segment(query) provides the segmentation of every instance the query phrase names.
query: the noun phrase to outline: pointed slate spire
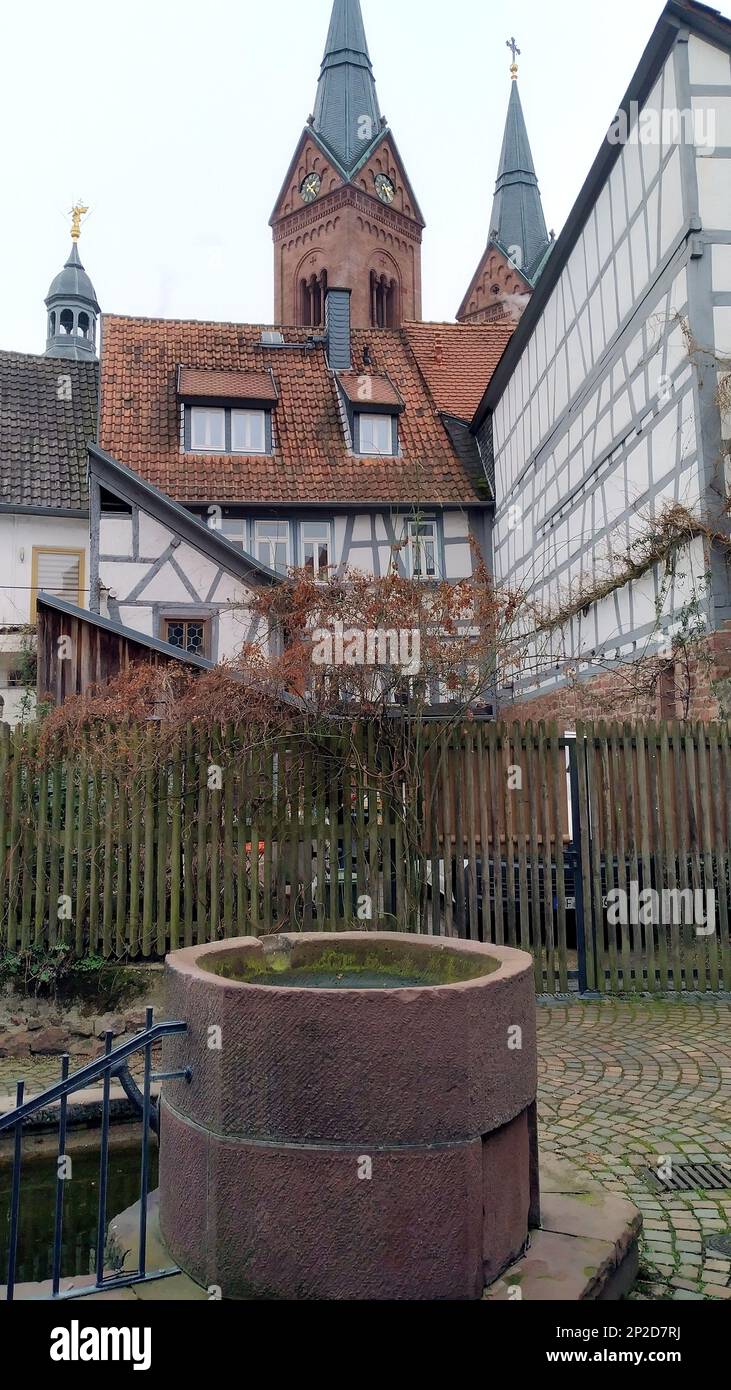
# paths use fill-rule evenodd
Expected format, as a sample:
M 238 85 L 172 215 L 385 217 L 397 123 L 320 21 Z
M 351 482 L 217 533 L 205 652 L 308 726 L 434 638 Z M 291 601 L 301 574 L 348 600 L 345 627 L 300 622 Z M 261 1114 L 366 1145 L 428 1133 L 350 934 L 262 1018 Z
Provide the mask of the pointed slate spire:
M 504 250 L 520 247 L 522 259 L 520 267 L 529 279 L 540 264 L 551 242 L 547 231 L 537 179 L 517 84 L 513 79 L 490 225 L 490 238 L 498 242 Z
M 359 0 L 334 0 L 333 8 L 314 109 L 313 128 L 348 173 L 352 171 L 381 129 L 381 117 Z

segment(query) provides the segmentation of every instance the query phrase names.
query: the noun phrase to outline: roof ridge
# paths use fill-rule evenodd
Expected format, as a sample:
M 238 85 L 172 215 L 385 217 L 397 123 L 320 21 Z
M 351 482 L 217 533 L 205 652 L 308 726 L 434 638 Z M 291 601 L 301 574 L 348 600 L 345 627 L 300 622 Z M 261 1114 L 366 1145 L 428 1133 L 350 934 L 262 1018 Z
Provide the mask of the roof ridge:
M 54 374 L 59 374 L 59 358 L 52 358 L 43 353 L 26 353 L 11 349 L 0 349 L 0 357 L 6 359 L 10 358 L 25 361 L 34 361 L 38 363 L 47 364 L 50 371 Z M 64 359 L 63 372 L 67 370 L 69 366 L 90 367 L 98 371 L 99 363 L 97 359 L 72 359 Z
M 504 329 L 509 326 L 512 330 L 513 325 L 507 325 L 505 320 L 497 320 L 481 322 L 471 322 L 463 323 L 455 321 L 403 320 L 402 329 L 410 329 L 414 327 L 418 329 L 441 328 L 455 329 L 461 332 L 470 331 L 479 331 L 499 329 Z

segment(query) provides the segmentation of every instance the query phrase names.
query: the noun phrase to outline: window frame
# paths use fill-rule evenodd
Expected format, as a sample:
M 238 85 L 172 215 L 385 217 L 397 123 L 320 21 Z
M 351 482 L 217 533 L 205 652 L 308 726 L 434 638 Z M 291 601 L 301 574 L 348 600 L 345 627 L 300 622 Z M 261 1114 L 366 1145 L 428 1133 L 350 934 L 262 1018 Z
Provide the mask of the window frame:
M 236 406 L 232 406 L 230 410 L 225 411 L 226 427 L 229 432 L 230 453 L 246 456 L 264 454 L 270 451 L 267 448 L 267 411 L 262 408 L 255 408 Z M 235 449 L 233 445 L 233 415 L 256 416 L 261 418 L 263 447 L 259 449 Z
M 251 541 L 251 549 L 249 553 L 258 563 L 264 564 L 275 573 L 286 575 L 293 564 L 293 524 L 288 518 L 264 517 L 255 517 L 252 522 Z M 258 550 L 259 542 L 258 533 L 258 527 L 266 525 L 287 527 L 286 548 L 286 565 L 284 570 L 280 570 L 269 561 L 261 560 Z
M 313 568 L 313 578 L 315 583 L 324 584 L 331 578 L 334 568 L 334 552 L 333 529 L 331 520 L 327 518 L 317 520 L 309 518 L 299 521 L 299 558 L 302 569 L 306 568 L 305 549 L 305 544 L 322 544 L 322 539 L 326 537 L 327 551 L 328 557 L 324 575 L 314 574 L 314 564 Z M 304 529 L 309 526 L 320 529 L 320 541 L 314 542 L 306 539 Z
M 184 403 L 183 436 L 184 452 L 199 454 L 205 456 L 262 457 L 273 454 L 273 435 L 272 410 L 263 405 L 249 405 L 244 402 L 212 403 Z M 200 448 L 192 445 L 193 419 L 193 411 L 215 411 L 224 415 L 224 445 L 223 449 Z M 263 417 L 263 449 L 235 450 L 232 445 L 232 417 L 233 413 L 257 415 Z
M 250 518 L 246 515 L 234 517 L 223 515 L 221 521 L 220 535 L 227 542 L 241 548 L 244 553 L 251 554 L 249 547 L 251 538 Z M 235 534 L 233 530 L 234 526 L 238 527 Z M 227 525 L 231 532 L 227 532 Z M 210 528 L 215 530 L 218 528 Z
M 40 545 L 32 547 L 31 564 L 31 616 L 34 612 L 37 599 L 39 592 L 44 591 L 38 580 L 39 557 L 43 555 L 57 555 L 74 556 L 79 560 L 79 573 L 76 603 L 79 608 L 84 608 L 84 596 L 86 592 L 86 550 L 73 547 L 59 547 Z M 66 597 L 66 601 L 71 601 L 70 596 L 61 594 L 56 597 Z
M 187 451 L 211 455 L 226 451 L 227 435 L 226 410 L 223 406 L 190 406 L 187 423 L 186 439 Z M 208 448 L 201 448 L 193 444 L 193 433 L 194 417 L 197 413 L 209 415 L 215 413 L 223 417 L 223 450 Z
M 176 612 L 172 610 L 166 610 L 161 613 L 159 621 L 160 627 L 160 638 L 181 653 L 182 657 L 198 656 L 211 660 L 212 627 L 211 614 L 197 611 Z M 199 653 L 190 653 L 186 647 L 177 647 L 169 641 L 168 628 L 169 623 L 197 623 L 203 626 L 203 650 Z
M 365 457 L 380 458 L 394 457 L 398 455 L 398 416 L 387 411 L 367 410 L 369 411 L 356 410 L 354 414 L 355 452 Z M 390 452 L 374 451 L 363 447 L 362 434 L 364 420 L 375 420 L 388 421 L 390 425 L 390 433 L 391 445 Z
M 440 577 L 440 543 L 438 521 L 437 517 L 431 516 L 416 519 L 412 516 L 405 519 L 405 526 L 408 558 L 408 573 L 410 578 L 428 582 L 438 582 Z M 417 573 L 414 562 L 417 545 L 421 551 L 421 537 L 414 535 L 414 530 L 420 527 L 431 527 L 432 535 L 434 566 L 434 573 L 430 574 L 425 572 Z

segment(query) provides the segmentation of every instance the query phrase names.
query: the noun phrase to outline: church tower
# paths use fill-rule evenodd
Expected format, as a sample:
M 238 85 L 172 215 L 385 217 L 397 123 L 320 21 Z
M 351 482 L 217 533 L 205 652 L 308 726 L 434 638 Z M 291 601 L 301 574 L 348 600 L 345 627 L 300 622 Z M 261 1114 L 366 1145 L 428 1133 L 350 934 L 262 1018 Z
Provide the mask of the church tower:
M 80 360 L 94 360 L 96 356 L 96 326 L 100 309 L 93 285 L 80 260 L 78 249 L 81 219 L 88 209 L 79 204 L 72 209 L 71 250 L 63 268 L 51 283 L 45 302 L 47 310 L 47 327 L 46 356 Z
M 516 59 L 520 52 L 512 38 L 507 45 L 513 52 L 513 63 L 510 69 L 512 84 L 486 248 L 457 314 L 458 322 L 483 322 L 506 318 L 518 318 L 529 298 L 545 265 L 554 243 L 547 230 L 517 82 L 518 70 Z
M 421 244 L 424 222 L 390 128 L 380 110 L 359 0 L 334 0 L 314 109 L 300 139 L 270 221 L 274 243 L 274 322 L 316 328 L 324 323 L 325 292 L 328 286 L 351 289 L 351 318 L 354 328 L 397 327 L 405 320 L 421 319 Z

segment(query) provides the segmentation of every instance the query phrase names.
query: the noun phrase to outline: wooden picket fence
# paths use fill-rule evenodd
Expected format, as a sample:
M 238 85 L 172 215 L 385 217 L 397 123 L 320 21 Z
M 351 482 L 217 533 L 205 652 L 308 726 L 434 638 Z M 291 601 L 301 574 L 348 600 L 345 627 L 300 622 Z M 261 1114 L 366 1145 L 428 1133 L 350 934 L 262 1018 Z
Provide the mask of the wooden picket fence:
M 0 809 L 1 881 L 0 952 L 69 945 L 76 951 L 120 959 L 160 958 L 170 949 L 226 937 L 289 930 L 398 929 L 514 945 L 533 953 L 536 990 L 560 995 L 575 987 L 601 992 L 731 989 L 729 933 L 729 866 L 731 862 L 731 747 L 728 725 L 585 725 L 571 737 L 543 725 L 498 725 L 474 721 L 460 727 L 437 722 L 424 725 L 417 742 L 381 741 L 366 721 L 345 731 L 258 739 L 252 728 L 190 729 L 168 746 L 153 723 L 93 741 L 89 738 L 39 754 L 37 730 L 0 730 Z M 682 894 L 680 920 L 652 921 L 652 906 L 637 908 L 645 892 Z M 688 895 L 697 891 L 705 905 L 714 894 L 713 927 L 688 919 Z M 627 920 L 611 921 L 610 906 L 619 889 L 626 895 Z
M 588 985 L 601 991 L 731 990 L 731 945 L 729 934 L 731 899 L 731 737 L 728 723 L 681 723 L 608 725 L 601 723 L 577 727 L 578 818 L 581 826 L 581 870 Z M 605 899 L 618 890 L 635 903 L 626 925 L 608 920 Z

